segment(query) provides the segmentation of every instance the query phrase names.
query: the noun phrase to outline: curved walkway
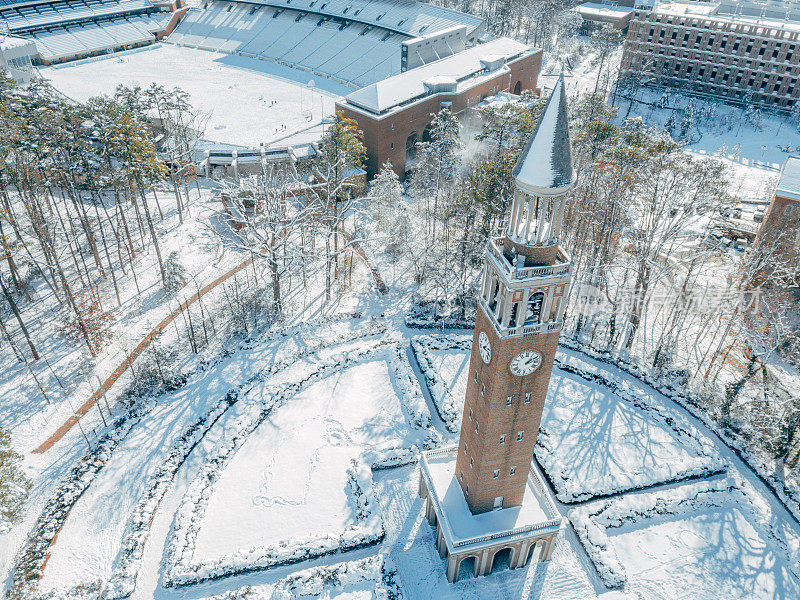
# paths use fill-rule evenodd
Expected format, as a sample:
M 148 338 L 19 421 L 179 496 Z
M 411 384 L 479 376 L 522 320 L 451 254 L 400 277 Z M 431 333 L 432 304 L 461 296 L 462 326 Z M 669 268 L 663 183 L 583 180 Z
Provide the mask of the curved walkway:
M 33 453 L 43 453 L 48 450 L 64 436 L 100 399 L 115 383 L 119 377 L 129 369 L 131 365 L 142 353 L 166 328 L 174 319 L 203 295 L 239 272 L 254 262 L 254 257 L 252 256 L 222 275 L 193 294 L 162 320 L 143 338 L 133 351 L 129 353 L 123 361 L 82 406 L 77 409 L 52 435 L 33 451 Z
M 227 280 L 253 263 L 255 259 L 253 255 L 199 290 L 186 299 L 174 310 L 155 326 L 126 357 L 84 404 L 80 407 L 48 438 L 32 452 L 37 453 L 44 453 L 65 436 L 78 422 L 104 395 L 116 382 L 118 378 L 130 368 L 132 362 L 136 360 L 142 353 L 166 328 L 181 313 L 208 292 Z M 361 245 L 354 241 L 349 233 L 342 229 L 341 233 L 350 240 L 354 250 L 364 262 L 370 271 L 375 281 L 376 286 L 381 294 L 385 294 L 389 291 L 379 272 L 371 263 Z

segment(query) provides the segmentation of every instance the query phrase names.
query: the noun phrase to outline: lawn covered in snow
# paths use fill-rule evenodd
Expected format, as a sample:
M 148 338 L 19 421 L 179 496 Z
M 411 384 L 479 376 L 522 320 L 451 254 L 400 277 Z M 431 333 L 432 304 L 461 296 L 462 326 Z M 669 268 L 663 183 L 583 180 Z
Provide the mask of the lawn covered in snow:
M 609 387 L 555 367 L 550 384 L 540 427 L 536 456 L 555 488 L 558 498 L 563 502 L 573 502 L 661 483 L 720 471 L 725 467 L 706 441 L 694 439 L 699 434 L 684 418 L 658 398 L 643 400 L 642 394 L 615 392 Z M 449 400 L 460 416 L 467 383 L 469 351 L 465 349 L 434 348 L 445 344 L 448 338 L 452 345 L 465 343 L 466 337 L 424 336 L 427 347 L 425 358 L 430 367 L 427 379 L 433 400 L 446 405 Z
M 40 69 L 57 89 L 76 100 L 84 101 L 94 96 L 113 93 L 117 85 L 149 87 L 152 81 L 169 89 L 177 86 L 189 93 L 191 106 L 200 112 L 205 125 L 204 138 L 216 142 L 251 147 L 276 141 L 283 145 L 316 141 L 322 134 L 321 118 L 332 115 L 336 94 L 324 91 L 307 85 L 313 75 L 264 61 L 185 47 L 163 44 L 145 49 Z
M 614 392 L 607 387 L 560 370 L 555 370 L 549 386 L 535 455 L 555 487 L 559 501 L 573 502 L 695 476 L 706 475 L 724 469 L 724 464 L 707 445 L 697 441 L 692 435 L 700 435 L 674 411 L 658 412 Z
M 800 583 L 788 571 L 786 561 L 770 542 L 734 504 L 676 518 L 657 518 L 618 529 L 610 537 L 613 546 L 624 565 L 631 583 L 628 589 L 652 600 L 687 598 L 695 600 L 717 600 L 723 598 L 757 600 L 787 600 L 800 598 Z
M 270 547 L 299 535 L 310 538 L 337 536 L 357 522 L 353 502 L 349 494 L 347 471 L 352 461 L 365 451 L 404 447 L 421 442 L 419 433 L 411 430 L 404 415 L 386 360 L 375 360 L 344 370 L 310 386 L 277 410 L 257 428 L 227 466 L 216 483 L 197 537 L 194 561 L 211 561 L 226 555 L 263 546 Z

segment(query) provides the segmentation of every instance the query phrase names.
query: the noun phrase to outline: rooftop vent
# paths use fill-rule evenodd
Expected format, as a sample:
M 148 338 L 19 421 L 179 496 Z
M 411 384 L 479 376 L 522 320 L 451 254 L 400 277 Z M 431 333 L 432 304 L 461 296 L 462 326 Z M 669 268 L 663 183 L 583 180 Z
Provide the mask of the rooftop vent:
M 486 55 L 479 59 L 484 71 L 489 72 L 494 71 L 502 67 L 505 63 L 505 57 L 501 55 Z
M 431 94 L 438 93 L 455 93 L 457 88 L 457 81 L 453 78 L 448 76 L 440 75 L 429 78 L 423 82 L 423 84 L 427 92 Z

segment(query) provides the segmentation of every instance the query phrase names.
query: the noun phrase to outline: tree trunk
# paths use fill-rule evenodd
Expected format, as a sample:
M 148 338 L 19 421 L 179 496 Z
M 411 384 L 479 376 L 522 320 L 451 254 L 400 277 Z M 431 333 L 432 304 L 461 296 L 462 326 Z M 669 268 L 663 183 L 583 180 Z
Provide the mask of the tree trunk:
M 39 355 L 33 343 L 29 333 L 21 317 L 21 315 L 13 298 L 9 293 L 0 274 L 0 288 L 3 294 L 10 306 L 31 350 L 34 360 L 39 360 Z

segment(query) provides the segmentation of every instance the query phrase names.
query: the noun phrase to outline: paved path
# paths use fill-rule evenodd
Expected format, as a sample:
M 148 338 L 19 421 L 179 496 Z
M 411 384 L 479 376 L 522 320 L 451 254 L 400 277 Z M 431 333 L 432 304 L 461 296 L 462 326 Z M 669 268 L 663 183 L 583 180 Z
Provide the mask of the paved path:
M 203 287 L 181 303 L 149 332 L 134 349 L 80 408 L 46 440 L 32 452 L 35 453 L 43 453 L 48 450 L 64 436 L 103 396 L 114 384 L 120 376 L 130 368 L 132 362 L 136 360 L 142 353 L 166 328 L 173 320 L 192 304 L 209 291 L 255 262 L 252 256 Z
M 33 451 L 33 453 L 44 453 L 65 436 L 68 431 L 94 406 L 115 383 L 119 377 L 129 369 L 131 365 L 142 353 L 166 328 L 175 318 L 202 296 L 254 262 L 255 256 L 252 256 L 202 288 L 183 301 L 179 306 L 161 321 L 143 338 L 133 351 L 129 353 L 123 361 L 80 408 L 67 419 L 52 435 Z M 369 269 L 380 293 L 386 294 L 388 289 L 376 268 L 372 265 L 360 244 L 352 240 L 352 236 L 342 229 L 342 234 L 351 241 L 352 247 L 365 263 Z

